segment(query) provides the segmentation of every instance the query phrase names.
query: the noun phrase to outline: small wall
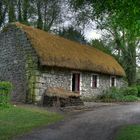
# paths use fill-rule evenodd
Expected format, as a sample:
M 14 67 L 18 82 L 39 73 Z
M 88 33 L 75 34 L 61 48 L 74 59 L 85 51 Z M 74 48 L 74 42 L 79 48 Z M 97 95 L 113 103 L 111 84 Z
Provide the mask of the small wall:
M 43 100 L 42 98 L 48 87 L 58 87 L 63 88 L 67 90 L 71 91 L 72 87 L 72 73 L 73 71 L 61 69 L 48 69 L 48 71 L 46 67 L 46 71 L 44 72 L 38 72 L 38 75 L 36 79 L 37 81 L 35 88 L 36 101 L 39 102 Z M 99 75 L 99 87 L 94 89 L 94 88 L 91 87 L 91 77 L 93 73 L 87 72 L 80 72 L 80 93 L 82 97 L 87 97 L 96 96 L 102 94 L 104 90 L 108 89 L 110 86 L 110 76 L 108 75 Z M 116 80 L 116 86 L 119 87 L 123 86 L 123 82 L 122 78 L 117 77 Z M 79 93 L 74 93 L 77 94 Z M 74 72 L 76 72 L 75 70 Z

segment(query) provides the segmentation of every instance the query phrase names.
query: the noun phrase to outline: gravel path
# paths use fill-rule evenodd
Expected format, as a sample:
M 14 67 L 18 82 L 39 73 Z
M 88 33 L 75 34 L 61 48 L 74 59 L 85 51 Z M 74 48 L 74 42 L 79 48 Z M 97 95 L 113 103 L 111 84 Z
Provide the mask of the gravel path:
M 89 111 L 86 111 L 82 113 L 79 113 L 68 118 L 58 123 L 39 129 L 33 131 L 33 132 L 17 138 L 14 140 L 113 140 L 116 133 L 118 129 L 121 125 L 130 124 L 140 124 L 140 103 L 132 103 L 127 105 L 123 105 L 107 106 L 103 107 Z

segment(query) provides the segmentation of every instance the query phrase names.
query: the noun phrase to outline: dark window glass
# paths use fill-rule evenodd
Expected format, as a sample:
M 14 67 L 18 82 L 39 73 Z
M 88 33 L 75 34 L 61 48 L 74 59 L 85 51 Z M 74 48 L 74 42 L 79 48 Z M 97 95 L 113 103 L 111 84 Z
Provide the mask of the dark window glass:
M 97 75 L 93 75 L 92 78 L 92 86 L 93 88 L 97 88 Z

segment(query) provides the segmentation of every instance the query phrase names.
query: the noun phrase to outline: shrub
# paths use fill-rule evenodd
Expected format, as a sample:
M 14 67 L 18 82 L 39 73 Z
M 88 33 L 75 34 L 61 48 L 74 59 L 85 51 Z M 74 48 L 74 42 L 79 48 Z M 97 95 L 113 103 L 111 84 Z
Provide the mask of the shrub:
M 128 96 L 124 96 L 122 99 L 122 101 L 127 102 L 133 102 L 138 100 L 138 97 L 137 97 L 133 95 L 126 95 Z
M 111 88 L 104 93 L 104 94 L 99 97 L 100 100 L 101 98 L 101 100 L 106 102 L 119 101 L 123 98 L 123 94 L 121 94 L 120 90 L 116 88 Z
M 130 95 L 137 96 L 138 96 L 138 91 L 137 87 L 129 87 L 122 89 L 122 91 L 121 91 L 124 96 Z
M 102 101 L 107 102 L 118 102 L 116 101 L 121 102 L 131 102 L 136 101 L 140 98 L 137 97 L 138 93 L 138 91 L 136 87 L 126 87 L 128 88 L 123 88 L 119 89 L 115 88 L 112 88 L 108 90 L 102 95 L 99 97 Z
M 140 97 L 140 85 L 135 86 L 137 87 L 138 93 L 138 97 Z
M 0 82 L 0 106 L 8 106 L 10 98 L 10 94 L 12 89 L 12 84 L 9 82 Z

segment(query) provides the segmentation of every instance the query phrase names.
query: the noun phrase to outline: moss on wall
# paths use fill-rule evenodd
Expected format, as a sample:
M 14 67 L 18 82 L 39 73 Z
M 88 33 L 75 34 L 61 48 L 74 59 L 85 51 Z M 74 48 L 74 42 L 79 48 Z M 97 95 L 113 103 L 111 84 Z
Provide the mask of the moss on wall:
M 26 101 L 29 103 L 34 103 L 35 101 L 35 90 L 36 76 L 36 65 L 33 60 L 33 57 L 32 56 L 28 54 L 26 60 L 26 73 L 28 85 L 27 84 L 28 88 L 27 94 L 26 98 Z

